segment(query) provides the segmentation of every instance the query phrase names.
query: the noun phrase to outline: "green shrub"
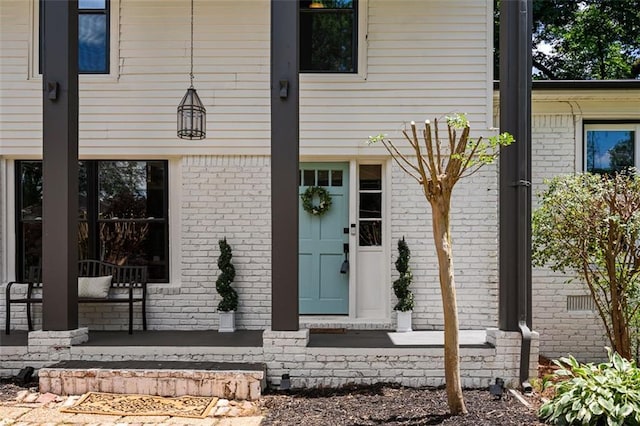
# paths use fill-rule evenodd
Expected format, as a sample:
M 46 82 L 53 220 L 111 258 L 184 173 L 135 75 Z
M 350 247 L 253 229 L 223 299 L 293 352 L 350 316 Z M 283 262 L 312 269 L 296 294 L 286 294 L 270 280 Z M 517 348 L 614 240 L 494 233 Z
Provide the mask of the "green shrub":
M 220 255 L 217 263 L 221 273 L 216 282 L 216 290 L 222 298 L 218 305 L 218 311 L 228 312 L 229 311 L 236 311 L 238 304 L 238 294 L 231 286 L 232 283 L 235 277 L 235 268 L 231 262 L 232 256 L 232 250 L 225 237 L 223 240 L 219 240 Z
M 395 263 L 396 268 L 399 273 L 399 278 L 393 282 L 393 289 L 398 301 L 394 308 L 395 310 L 404 312 L 411 311 L 414 306 L 414 295 L 409 289 L 413 279 L 411 269 L 409 265 L 410 256 L 410 251 L 404 237 L 398 241 L 398 257 Z
M 566 380 L 555 383 L 556 396 L 540 408 L 539 414 L 541 418 L 549 423 L 557 425 L 581 425 L 606 426 L 619 425 L 640 426 L 640 369 L 636 366 L 634 361 L 629 361 L 607 348 L 609 361 L 598 365 L 578 363 L 574 357 L 562 358 L 558 361 L 554 361 L 561 369 L 556 371 L 555 375 Z

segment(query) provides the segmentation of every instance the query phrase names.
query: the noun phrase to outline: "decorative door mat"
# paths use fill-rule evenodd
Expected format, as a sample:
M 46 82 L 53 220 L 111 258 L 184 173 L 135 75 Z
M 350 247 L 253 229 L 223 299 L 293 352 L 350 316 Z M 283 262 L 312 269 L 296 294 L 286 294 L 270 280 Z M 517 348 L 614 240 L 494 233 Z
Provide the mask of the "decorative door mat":
M 205 397 L 183 396 L 174 398 L 145 395 L 121 394 L 90 392 L 85 394 L 72 406 L 61 408 L 62 412 L 81 414 L 97 414 L 131 416 L 170 416 L 200 418 L 205 418 L 218 401 L 217 397 Z

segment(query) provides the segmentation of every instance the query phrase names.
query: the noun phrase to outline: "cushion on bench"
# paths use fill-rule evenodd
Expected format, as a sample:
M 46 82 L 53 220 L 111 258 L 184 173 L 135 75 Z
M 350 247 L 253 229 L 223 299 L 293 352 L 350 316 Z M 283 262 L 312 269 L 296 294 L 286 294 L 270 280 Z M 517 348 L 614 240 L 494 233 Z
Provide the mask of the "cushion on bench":
M 78 298 L 107 298 L 108 296 L 112 280 L 112 275 L 107 276 L 91 277 L 78 277 Z

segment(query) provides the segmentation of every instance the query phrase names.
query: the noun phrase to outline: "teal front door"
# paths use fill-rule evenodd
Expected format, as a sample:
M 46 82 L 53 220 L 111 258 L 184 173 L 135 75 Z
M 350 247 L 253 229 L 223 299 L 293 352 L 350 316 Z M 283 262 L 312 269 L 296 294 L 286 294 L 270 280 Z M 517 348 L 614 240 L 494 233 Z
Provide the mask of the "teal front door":
M 321 215 L 315 215 L 304 210 L 301 199 L 299 209 L 299 310 L 301 314 L 348 314 L 349 275 L 348 271 L 341 271 L 345 257 L 345 246 L 348 242 L 349 198 L 348 194 L 349 182 L 348 177 L 349 163 L 300 163 L 300 172 L 299 193 L 303 194 L 309 187 L 320 186 L 329 192 L 332 203 L 328 211 Z M 313 206 L 318 206 L 320 202 L 317 196 L 313 201 Z

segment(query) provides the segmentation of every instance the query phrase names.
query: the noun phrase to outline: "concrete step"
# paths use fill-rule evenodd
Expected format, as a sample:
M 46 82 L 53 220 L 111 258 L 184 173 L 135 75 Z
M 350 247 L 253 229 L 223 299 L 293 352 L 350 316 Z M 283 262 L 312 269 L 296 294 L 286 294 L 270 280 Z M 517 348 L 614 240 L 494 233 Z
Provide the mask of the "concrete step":
M 100 392 L 166 396 L 170 397 L 186 395 L 197 396 L 213 396 L 221 398 L 237 400 L 258 400 L 266 386 L 266 365 L 261 363 L 229 363 L 178 361 L 71 361 L 61 362 L 41 368 L 38 372 L 40 392 L 49 392 L 60 395 L 76 395 L 91 391 Z

